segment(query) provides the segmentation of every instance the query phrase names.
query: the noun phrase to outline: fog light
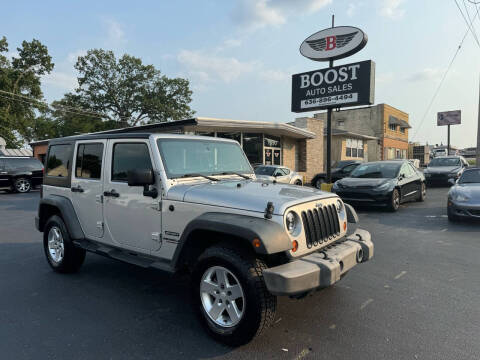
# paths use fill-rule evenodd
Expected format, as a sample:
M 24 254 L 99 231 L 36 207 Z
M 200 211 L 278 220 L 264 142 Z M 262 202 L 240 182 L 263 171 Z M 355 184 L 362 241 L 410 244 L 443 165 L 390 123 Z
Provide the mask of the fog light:
M 295 239 L 292 243 L 292 252 L 296 252 L 298 249 L 298 243 Z

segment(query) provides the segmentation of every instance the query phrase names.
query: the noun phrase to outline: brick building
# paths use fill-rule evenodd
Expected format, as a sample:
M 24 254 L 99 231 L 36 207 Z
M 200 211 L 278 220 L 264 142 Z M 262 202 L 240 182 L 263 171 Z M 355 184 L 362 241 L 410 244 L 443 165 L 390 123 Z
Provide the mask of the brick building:
M 387 160 L 408 157 L 408 132 L 411 127 L 409 124 L 409 115 L 404 112 L 386 104 L 379 104 L 374 106 L 338 111 L 333 113 L 332 124 L 332 128 L 339 130 L 345 130 L 353 133 L 376 138 L 377 141 L 369 141 L 368 150 L 365 152 L 367 161 Z M 314 115 L 315 118 L 320 119 L 326 122 L 327 113 L 323 112 Z

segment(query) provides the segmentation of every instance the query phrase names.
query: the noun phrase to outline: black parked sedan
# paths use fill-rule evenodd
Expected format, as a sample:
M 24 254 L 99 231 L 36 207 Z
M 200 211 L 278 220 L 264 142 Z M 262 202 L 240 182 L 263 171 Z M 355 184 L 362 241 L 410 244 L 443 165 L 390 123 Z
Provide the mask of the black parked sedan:
M 461 218 L 473 218 L 480 219 L 480 168 L 472 168 L 470 169 L 466 169 L 456 183 L 450 190 L 448 196 L 448 203 L 447 207 L 448 217 L 450 221 L 455 221 Z
M 366 163 L 359 166 L 350 174 L 350 177 L 342 179 L 334 183 L 332 191 L 338 194 L 345 202 L 364 205 L 379 205 L 388 206 L 390 210 L 397 211 L 401 203 L 413 200 L 424 201 L 426 194 L 425 178 L 422 173 L 415 168 L 408 160 L 394 161 L 385 161 Z
M 428 185 L 451 185 L 452 181 L 454 183 L 462 174 L 465 168 L 469 166 L 467 161 L 463 157 L 459 156 L 447 156 L 443 157 L 439 157 L 435 158 L 429 163 L 427 168 L 423 171 Z
M 335 163 L 333 168 L 331 169 L 331 173 L 332 183 L 345 177 L 349 176 L 352 171 L 359 165 L 363 163 L 362 161 L 354 160 L 342 160 L 344 161 L 339 161 Z M 321 188 L 321 184 L 326 182 L 326 173 L 319 173 L 313 177 L 312 182 L 311 180 L 311 185 L 319 189 Z

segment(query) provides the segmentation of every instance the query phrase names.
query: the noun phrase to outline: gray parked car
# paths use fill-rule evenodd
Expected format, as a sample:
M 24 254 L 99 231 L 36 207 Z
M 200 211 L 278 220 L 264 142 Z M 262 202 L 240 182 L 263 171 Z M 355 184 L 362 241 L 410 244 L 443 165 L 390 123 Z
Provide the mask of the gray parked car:
M 450 190 L 448 196 L 448 203 L 447 207 L 448 211 L 448 217 L 450 221 L 455 221 L 461 218 L 475 218 L 480 219 L 480 168 L 472 168 L 464 171 L 463 173 L 456 183 Z
M 272 165 L 261 165 L 256 167 L 254 171 L 257 179 L 262 180 L 275 181 L 279 183 L 282 183 L 298 185 L 303 185 L 303 180 L 301 175 L 284 166 Z

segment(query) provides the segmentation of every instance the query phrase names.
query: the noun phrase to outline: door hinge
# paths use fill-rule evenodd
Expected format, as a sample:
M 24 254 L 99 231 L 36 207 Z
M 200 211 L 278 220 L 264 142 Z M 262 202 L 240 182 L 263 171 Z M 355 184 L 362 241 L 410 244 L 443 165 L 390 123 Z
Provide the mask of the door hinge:
M 160 248 L 162 244 L 162 237 L 161 233 L 157 232 L 154 232 L 150 235 L 152 236 L 152 240 L 157 243 Z
M 103 195 L 99 194 L 101 195 L 96 195 L 95 198 L 96 202 L 102 204 L 103 202 Z
M 104 221 L 97 221 L 96 226 L 98 229 L 103 230 L 104 223 L 102 222 Z
M 154 203 L 149 207 L 157 211 L 162 211 L 162 201 L 157 202 Z

